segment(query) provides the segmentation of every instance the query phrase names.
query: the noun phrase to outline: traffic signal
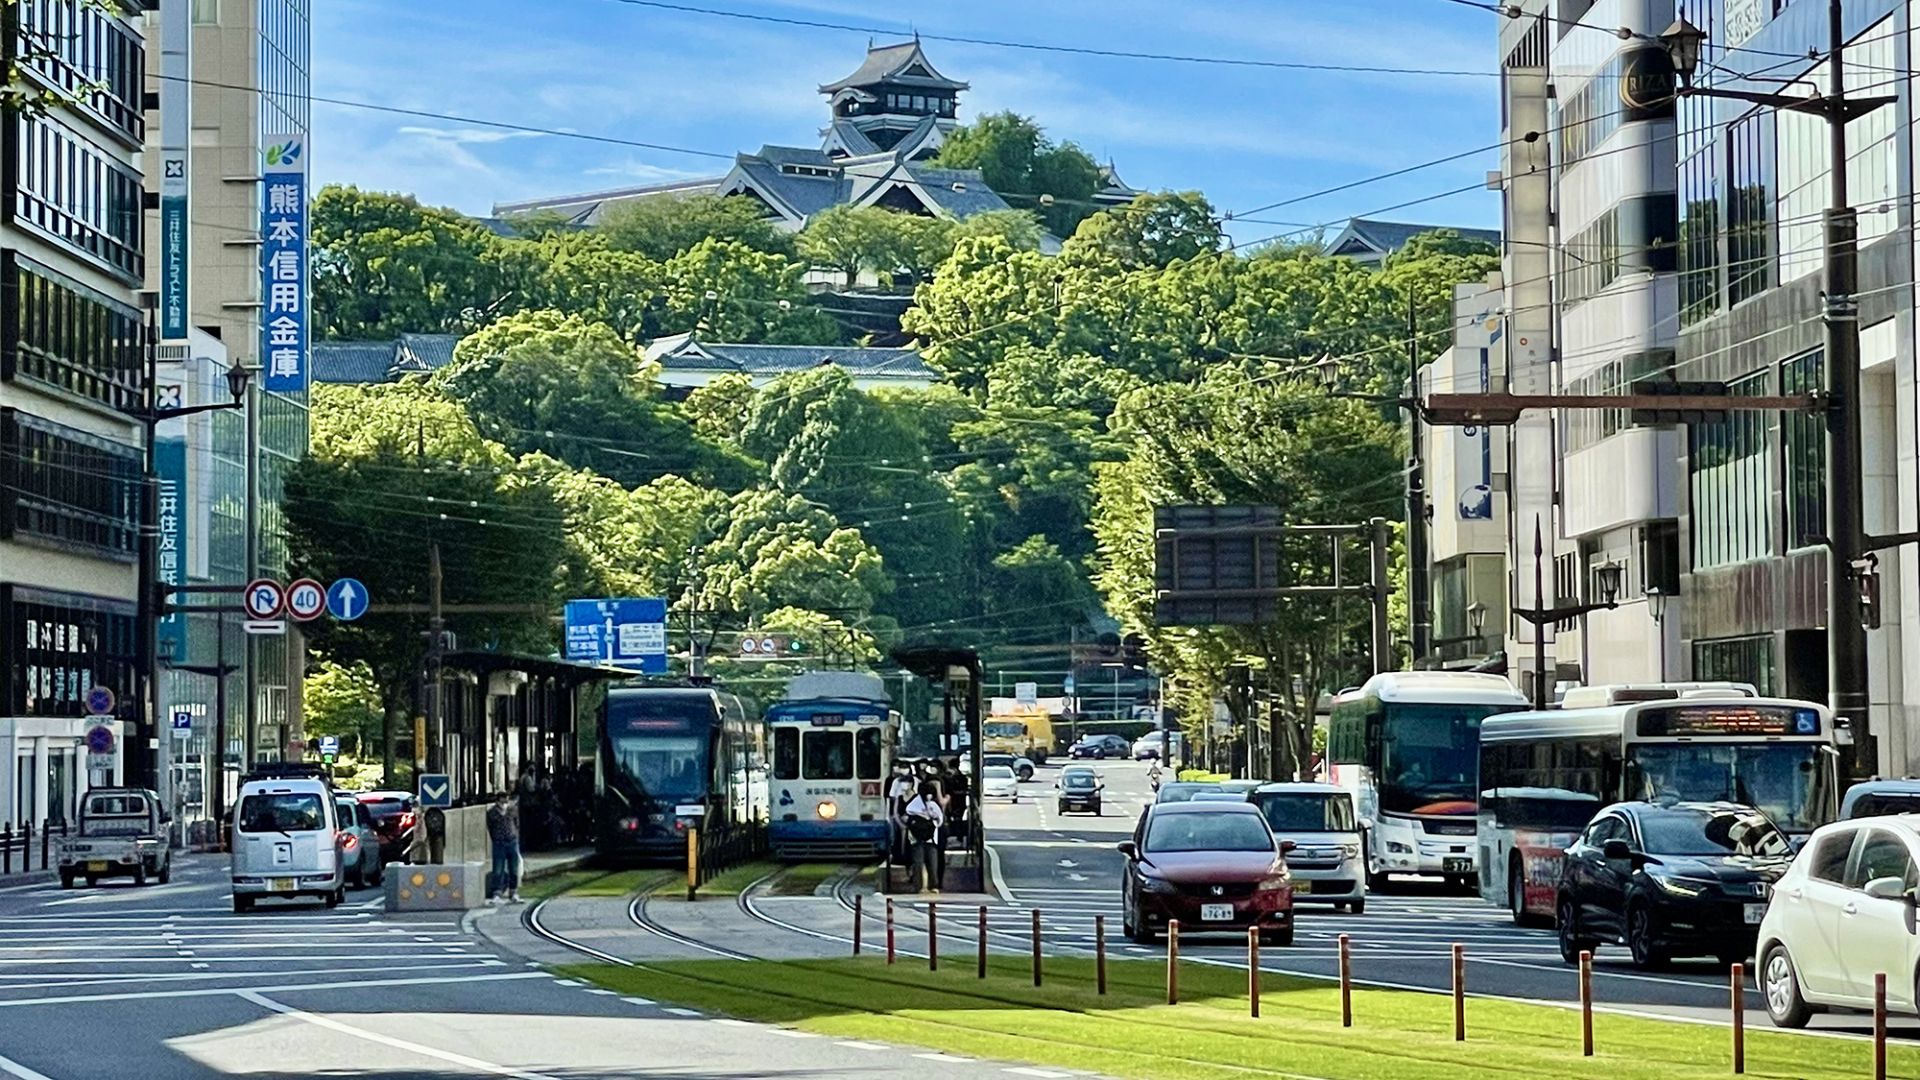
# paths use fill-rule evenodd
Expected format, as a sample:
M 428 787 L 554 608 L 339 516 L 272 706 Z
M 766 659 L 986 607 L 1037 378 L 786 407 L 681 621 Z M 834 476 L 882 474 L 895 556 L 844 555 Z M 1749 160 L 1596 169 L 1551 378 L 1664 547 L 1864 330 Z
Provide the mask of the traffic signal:
M 1140 634 L 1127 634 L 1122 643 L 1124 665 L 1127 669 L 1144 674 L 1149 669 L 1149 658 L 1147 653 L 1145 640 Z

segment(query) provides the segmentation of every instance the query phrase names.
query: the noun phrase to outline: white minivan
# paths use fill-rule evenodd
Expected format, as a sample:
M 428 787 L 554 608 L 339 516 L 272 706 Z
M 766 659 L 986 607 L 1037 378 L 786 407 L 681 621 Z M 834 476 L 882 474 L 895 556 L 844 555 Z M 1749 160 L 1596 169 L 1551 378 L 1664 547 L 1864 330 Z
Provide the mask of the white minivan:
M 1257 786 L 1243 797 L 1261 810 L 1278 841 L 1292 841 L 1293 847 L 1285 853 L 1295 905 L 1323 902 L 1359 915 L 1365 911 L 1366 881 L 1361 857 L 1362 841 L 1348 790 L 1329 784 L 1309 782 L 1276 782 Z
M 329 909 L 344 899 L 345 878 L 339 844 L 339 825 L 333 792 L 324 781 L 312 778 L 290 777 L 250 780 L 242 785 L 234 814 L 231 839 L 231 881 L 234 912 L 247 912 L 260 897 L 318 896 Z

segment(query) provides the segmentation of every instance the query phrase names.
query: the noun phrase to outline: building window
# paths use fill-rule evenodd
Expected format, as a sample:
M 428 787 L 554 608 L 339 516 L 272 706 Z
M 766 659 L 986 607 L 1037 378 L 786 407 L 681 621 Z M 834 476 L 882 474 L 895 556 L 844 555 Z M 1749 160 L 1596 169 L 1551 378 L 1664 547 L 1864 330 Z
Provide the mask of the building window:
M 114 443 L 11 409 L 0 409 L 0 538 L 42 541 L 56 546 L 82 548 L 129 562 L 135 555 L 141 458 L 136 448 Z
M 1747 637 L 1695 641 L 1692 646 L 1693 660 L 1693 678 L 1698 681 L 1726 681 L 1752 684 L 1762 696 L 1775 696 L 1778 692 L 1772 635 L 1756 635 Z
M 79 254 L 92 258 L 128 283 L 137 285 L 143 278 L 143 182 L 141 176 L 52 119 L 19 114 L 6 126 L 6 160 L 14 162 L 15 174 L 6 178 L 11 197 L 3 203 L 10 219 Z
M 1637 382 L 1650 379 L 1667 379 L 1674 366 L 1674 352 L 1668 348 L 1628 354 L 1619 359 L 1605 363 L 1568 383 L 1565 392 L 1578 395 L 1617 395 L 1630 393 Z M 1571 453 L 1587 448 L 1610 436 L 1634 426 L 1629 409 L 1578 409 L 1562 411 L 1565 451 Z
M 192 21 L 198 25 L 217 25 L 220 18 L 220 0 L 192 0 Z
M 120 5 L 95 4 L 80 0 L 34 0 L 9 6 L 9 17 L 18 23 L 11 44 L 14 56 L 24 61 L 23 69 L 43 84 L 69 98 L 133 148 L 141 147 L 145 132 L 142 104 L 145 51 L 141 37 L 109 11 Z
M 1642 578 L 1640 584 L 1642 594 L 1650 590 L 1657 590 L 1669 596 L 1679 595 L 1680 587 L 1679 531 L 1677 521 L 1655 521 L 1642 527 L 1640 539 Z
M 0 685 L 6 687 L 0 705 L 11 716 L 42 717 L 77 717 L 86 715 L 85 693 L 93 686 L 106 686 L 123 702 L 131 702 L 135 656 L 135 613 L 131 604 L 14 586 L 0 588 L 0 632 L 4 633 L 5 668 L 0 670 Z
M 1768 446 L 1769 414 L 1758 411 L 1735 411 L 1719 422 L 1690 424 L 1688 469 L 1691 503 L 1692 566 L 1696 569 L 1731 564 L 1768 555 L 1771 551 L 1771 497 Z M 1729 392 L 1736 395 L 1766 394 L 1771 372 L 1762 371 L 1729 384 Z
M 1824 417 L 1818 413 L 1791 412 L 1783 415 L 1783 430 L 1786 542 L 1788 549 L 1814 546 L 1827 534 L 1826 439 Z M 1823 353 L 1813 352 L 1781 364 L 1781 390 L 1783 394 L 1819 392 L 1824 386 Z
M 1596 295 L 1629 271 L 1664 273 L 1676 270 L 1677 205 L 1673 195 L 1651 195 L 1628 199 L 1614 205 L 1563 245 L 1561 299 L 1569 305 Z
M 1727 257 L 1728 306 L 1736 305 L 1770 287 L 1774 282 L 1773 200 L 1777 194 L 1775 151 L 1775 111 L 1762 108 L 1731 124 L 1726 138 L 1728 156 Z
M 12 251 L 0 253 L 0 380 L 28 378 L 127 412 L 139 406 L 143 359 L 143 327 L 138 312 Z

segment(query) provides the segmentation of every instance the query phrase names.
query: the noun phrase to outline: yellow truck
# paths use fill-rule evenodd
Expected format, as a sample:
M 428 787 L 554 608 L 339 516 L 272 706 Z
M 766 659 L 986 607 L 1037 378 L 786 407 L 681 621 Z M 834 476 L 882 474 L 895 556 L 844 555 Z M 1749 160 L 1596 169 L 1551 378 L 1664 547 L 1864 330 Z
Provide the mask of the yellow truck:
M 1052 717 L 1043 709 L 1024 709 L 1014 712 L 993 713 L 983 721 L 983 751 L 991 753 L 1000 752 L 1025 757 L 1036 765 L 1044 764 L 1053 745 Z

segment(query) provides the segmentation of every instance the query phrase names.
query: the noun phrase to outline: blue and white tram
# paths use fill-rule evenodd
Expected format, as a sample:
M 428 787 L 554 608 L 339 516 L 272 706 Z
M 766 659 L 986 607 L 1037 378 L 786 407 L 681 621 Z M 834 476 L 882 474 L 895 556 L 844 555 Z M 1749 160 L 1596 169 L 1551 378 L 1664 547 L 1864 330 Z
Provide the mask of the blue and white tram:
M 771 705 L 764 714 L 772 749 L 769 840 L 774 855 L 784 859 L 835 858 L 879 858 L 888 850 L 889 828 L 885 790 L 900 733 L 900 718 L 879 676 L 849 672 L 811 672 L 792 679 L 785 699 Z
M 678 857 L 685 854 L 688 828 L 700 828 L 704 835 L 765 820 L 767 808 L 761 732 L 738 697 L 710 687 L 629 686 L 610 688 L 600 712 L 595 795 L 595 841 L 601 857 Z

